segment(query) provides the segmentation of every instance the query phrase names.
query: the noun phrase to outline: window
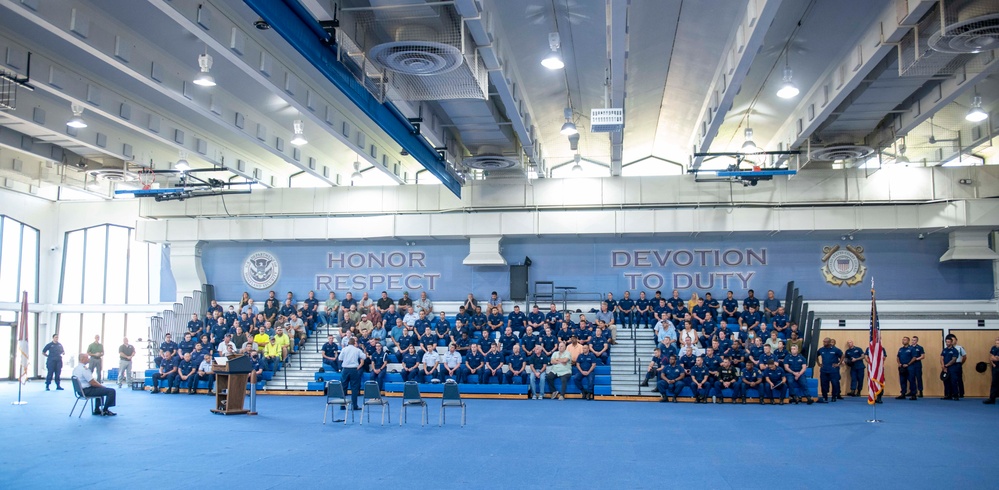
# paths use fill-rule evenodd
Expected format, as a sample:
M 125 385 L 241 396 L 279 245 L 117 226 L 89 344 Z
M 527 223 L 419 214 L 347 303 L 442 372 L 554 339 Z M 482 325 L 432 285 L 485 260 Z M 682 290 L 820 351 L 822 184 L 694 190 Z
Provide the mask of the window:
M 158 302 L 159 290 L 160 245 L 134 241 L 134 229 L 115 225 L 100 225 L 94 227 L 67 232 L 64 247 L 62 283 L 60 302 L 64 304 L 149 304 Z
M 0 302 L 21 302 L 21 291 L 28 291 L 29 301 L 37 302 L 38 244 L 38 230 L 8 217 L 0 215 Z

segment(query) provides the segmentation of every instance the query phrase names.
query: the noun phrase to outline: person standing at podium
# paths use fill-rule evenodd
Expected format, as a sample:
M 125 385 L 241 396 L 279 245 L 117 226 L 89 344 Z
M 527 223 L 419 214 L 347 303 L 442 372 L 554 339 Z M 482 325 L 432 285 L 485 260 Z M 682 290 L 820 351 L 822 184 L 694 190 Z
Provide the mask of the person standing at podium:
M 359 369 L 362 361 L 367 357 L 365 353 L 356 346 L 356 339 L 351 337 L 348 342 L 339 355 L 339 359 L 341 364 L 343 385 L 351 390 L 351 402 L 353 410 L 360 410 L 357 403 L 358 396 L 361 388 L 361 373 Z

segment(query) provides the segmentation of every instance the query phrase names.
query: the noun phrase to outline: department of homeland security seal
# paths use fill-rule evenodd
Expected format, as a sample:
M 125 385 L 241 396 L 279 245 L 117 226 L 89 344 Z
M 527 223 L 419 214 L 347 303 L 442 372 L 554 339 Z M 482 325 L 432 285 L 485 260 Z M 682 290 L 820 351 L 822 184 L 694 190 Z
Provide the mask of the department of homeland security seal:
M 261 290 L 269 288 L 277 281 L 279 274 L 279 264 L 276 258 L 270 253 L 261 251 L 251 254 L 245 261 L 243 267 L 243 277 L 246 283 L 253 289 Z
M 846 245 L 845 249 L 837 245 L 823 247 L 822 264 L 821 270 L 826 282 L 836 286 L 848 285 L 853 286 L 862 282 L 867 269 L 864 263 L 865 259 L 863 246 Z

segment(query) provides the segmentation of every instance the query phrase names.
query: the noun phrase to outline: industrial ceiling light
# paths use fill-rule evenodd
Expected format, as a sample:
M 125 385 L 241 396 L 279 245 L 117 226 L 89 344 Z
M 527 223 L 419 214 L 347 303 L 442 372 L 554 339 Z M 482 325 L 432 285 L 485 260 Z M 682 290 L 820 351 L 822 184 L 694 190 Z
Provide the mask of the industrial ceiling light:
M 762 151 L 755 143 L 752 138 L 753 138 L 753 131 L 750 127 L 744 130 L 745 141 L 742 146 L 741 150 L 743 153 L 752 154 L 758 153 Z
M 566 121 L 562 126 L 560 130 L 560 133 L 567 136 L 573 135 L 578 133 L 576 126 L 572 121 L 572 112 L 571 108 L 564 108 L 564 114 Z
M 298 146 L 300 146 L 308 143 L 307 139 L 304 136 L 304 121 L 300 120 L 295 120 L 293 123 L 294 136 L 290 141 L 291 144 Z
M 979 122 L 983 121 L 988 118 L 988 114 L 981 108 L 982 104 L 981 97 L 977 95 L 973 96 L 973 100 L 971 108 L 965 117 L 966 120 L 972 122 Z
M 906 148 L 904 138 L 902 144 L 899 145 L 898 149 L 898 153 L 895 160 L 895 163 L 900 165 L 907 166 L 910 164 L 910 160 L 905 156 Z
M 360 165 L 360 161 L 355 161 L 353 165 L 354 171 L 351 175 L 351 179 L 352 183 L 363 179 L 363 175 L 359 169 Z
M 780 88 L 777 92 L 777 95 L 781 98 L 788 99 L 796 97 L 799 93 L 799 89 L 795 85 L 792 80 L 792 71 L 788 66 L 784 70 L 783 81 Z
M 191 166 L 186 159 L 186 152 L 181 151 L 179 155 L 180 156 L 179 160 L 175 163 L 174 168 L 179 171 L 184 172 L 191 170 Z
M 549 44 L 551 51 L 541 62 L 542 65 L 550 70 L 564 69 L 564 63 L 559 52 L 560 42 L 559 34 L 557 32 L 549 33 Z
M 88 125 L 82 117 L 84 110 L 84 106 L 73 103 L 71 104 L 71 108 L 73 115 L 67 122 L 67 126 L 78 129 L 86 128 Z
M 206 53 L 198 56 L 198 63 L 201 70 L 193 82 L 194 84 L 205 87 L 212 87 L 216 85 L 215 79 L 209 72 L 214 60 L 211 55 Z
M 571 172 L 574 174 L 581 174 L 583 170 L 581 164 L 580 165 L 581 157 L 578 153 L 574 156 L 574 164 L 571 168 Z

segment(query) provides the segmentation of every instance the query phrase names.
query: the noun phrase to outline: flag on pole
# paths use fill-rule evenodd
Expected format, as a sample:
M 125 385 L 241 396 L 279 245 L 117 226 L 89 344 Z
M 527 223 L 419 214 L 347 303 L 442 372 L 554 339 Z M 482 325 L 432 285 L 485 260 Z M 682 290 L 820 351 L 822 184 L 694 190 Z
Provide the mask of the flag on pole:
M 875 292 L 872 278 L 872 287 L 871 292 L 872 296 L 870 338 L 869 345 L 869 358 L 870 364 L 869 368 L 868 399 L 868 404 L 874 404 L 877 398 L 882 392 L 885 380 L 884 373 L 884 360 L 885 358 L 876 307 Z
M 28 293 L 24 290 L 22 298 L 22 302 L 18 330 L 18 349 L 20 360 L 19 380 L 22 384 L 27 381 L 29 368 L 29 358 L 28 354 L 29 350 L 28 339 Z

